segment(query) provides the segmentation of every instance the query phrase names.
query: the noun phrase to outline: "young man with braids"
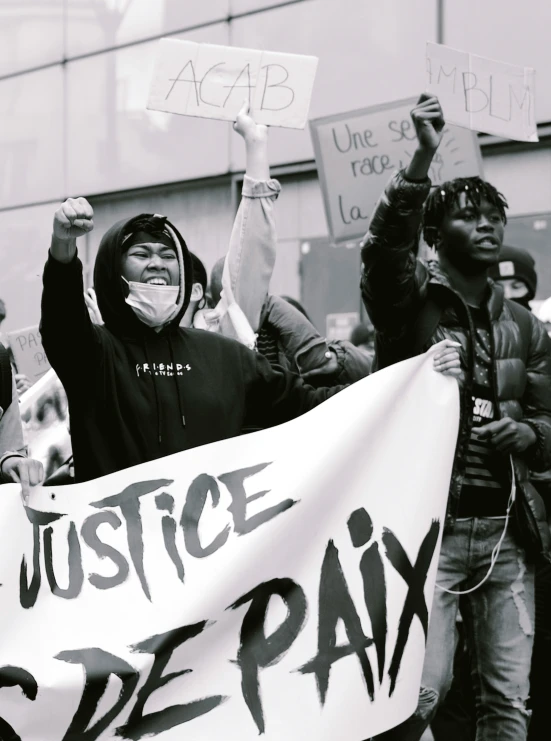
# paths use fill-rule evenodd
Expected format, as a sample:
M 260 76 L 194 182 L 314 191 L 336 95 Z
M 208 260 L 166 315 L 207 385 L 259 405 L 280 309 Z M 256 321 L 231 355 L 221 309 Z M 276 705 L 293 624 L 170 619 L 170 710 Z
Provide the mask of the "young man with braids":
M 550 535 L 542 502 L 529 480 L 529 469 L 544 470 L 551 466 L 551 346 L 543 325 L 525 309 L 504 298 L 503 290 L 489 279 L 488 270 L 498 261 L 506 222 L 506 201 L 492 185 L 478 178 L 457 179 L 432 189 L 427 173 L 441 140 L 445 123 L 438 99 L 423 94 L 411 114 L 419 143 L 409 167 L 393 176 L 376 208 L 362 248 L 362 296 L 376 330 L 376 366 L 380 368 L 416 354 L 445 338 L 459 343 L 462 369 L 460 429 L 450 488 L 448 507 L 428 636 L 422 684 L 423 691 L 443 699 L 451 681 L 456 615 L 461 608 L 472 661 L 472 675 L 477 707 L 477 741 L 523 741 L 527 734 L 529 679 L 534 627 L 534 562 L 549 557 Z M 429 704 L 421 702 L 414 716 L 382 737 L 405 740 L 419 739 L 430 721 Z M 439 261 L 426 264 L 417 259 L 420 228 L 428 244 L 436 249 Z M 516 482 L 516 496 L 513 502 L 512 468 Z

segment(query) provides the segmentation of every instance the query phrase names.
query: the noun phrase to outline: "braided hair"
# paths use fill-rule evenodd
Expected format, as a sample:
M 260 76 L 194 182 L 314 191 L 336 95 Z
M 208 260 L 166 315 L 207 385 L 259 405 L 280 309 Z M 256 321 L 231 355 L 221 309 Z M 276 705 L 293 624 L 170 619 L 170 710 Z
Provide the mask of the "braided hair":
M 460 194 L 465 192 L 467 202 L 478 208 L 483 198 L 497 209 L 505 225 L 507 221 L 506 212 L 508 204 L 503 195 L 491 184 L 477 177 L 458 178 L 444 183 L 435 187 L 424 204 L 422 226 L 423 236 L 427 244 L 433 248 L 435 241 L 435 232 L 440 226 L 447 213 L 458 203 Z

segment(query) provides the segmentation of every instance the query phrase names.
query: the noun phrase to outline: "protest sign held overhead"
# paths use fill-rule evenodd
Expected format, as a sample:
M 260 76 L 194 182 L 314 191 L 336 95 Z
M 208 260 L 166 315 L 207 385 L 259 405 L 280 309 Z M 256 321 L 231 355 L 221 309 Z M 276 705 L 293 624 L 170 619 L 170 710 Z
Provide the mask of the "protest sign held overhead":
M 257 123 L 290 128 L 305 128 L 318 61 L 316 57 L 221 46 L 169 39 L 162 39 L 159 43 L 157 62 L 150 90 L 148 109 L 201 117 L 234 121 L 246 98 L 249 102 L 252 115 Z
M 417 99 L 410 99 L 317 119 L 310 122 L 316 160 L 330 234 L 335 243 L 345 243 L 363 237 L 368 227 L 372 211 L 393 171 L 408 166 L 418 140 L 409 114 Z M 475 134 L 447 124 L 443 140 L 435 157 L 429 174 L 434 184 L 458 177 L 464 177 L 483 174 L 480 151 Z
M 51 366 L 46 356 L 42 343 L 38 326 L 35 326 L 8 333 L 10 347 L 14 357 L 18 372 L 27 376 L 33 383 L 47 373 Z
M 459 396 L 456 382 L 433 371 L 434 350 L 359 382 L 298 419 L 275 428 L 185 451 L 79 485 L 36 490 L 24 509 L 16 484 L 6 487 L 0 502 L 0 578 L 4 608 L 0 613 L 0 730 L 5 737 L 31 741 L 142 739 L 209 741 L 303 740 L 307 739 L 360 741 L 404 721 L 417 705 L 426 636 L 459 419 Z
M 515 140 L 538 142 L 535 106 L 535 70 L 530 67 L 521 67 L 497 61 L 429 42 L 426 51 L 427 79 L 427 91 L 437 96 L 441 103 L 446 121 L 473 130 Z

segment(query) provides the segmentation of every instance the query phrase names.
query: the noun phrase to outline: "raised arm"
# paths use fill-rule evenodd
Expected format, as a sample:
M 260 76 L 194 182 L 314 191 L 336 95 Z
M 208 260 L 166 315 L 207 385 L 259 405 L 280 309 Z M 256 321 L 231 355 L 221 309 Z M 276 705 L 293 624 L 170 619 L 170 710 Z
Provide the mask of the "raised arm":
M 429 169 L 442 137 L 444 122 L 443 114 L 437 98 L 422 94 L 411 114 L 419 143 L 407 169 L 395 174 L 386 188 L 374 211 L 368 232 L 362 243 L 362 296 L 367 309 L 377 331 L 395 333 L 404 323 L 410 314 L 418 280 L 417 267 L 418 234 L 421 222 L 423 204 L 430 190 Z
M 363 353 L 348 342 L 328 342 L 303 314 L 281 297 L 270 295 L 264 321 L 278 337 L 278 343 L 285 355 L 293 372 L 298 372 L 302 378 L 306 379 L 317 386 L 320 379 L 329 385 L 352 383 L 368 375 L 371 368 L 371 361 Z
M 266 126 L 256 124 L 250 114 L 246 103 L 240 112 L 234 125 L 234 130 L 242 136 L 246 146 L 246 171 L 243 185 L 242 199 L 235 219 L 221 283 L 227 299 L 233 298 L 245 315 L 254 332 L 258 331 L 262 308 L 267 296 L 276 256 L 276 233 L 273 212 L 273 206 L 280 192 L 280 184 L 275 180 L 270 179 L 267 145 L 268 131 Z
M 64 385 L 79 381 L 89 371 L 97 346 L 97 338 L 84 298 L 82 262 L 78 259 L 76 239 L 93 230 L 93 209 L 84 198 L 67 199 L 55 213 L 51 245 L 43 276 L 41 331 L 42 340 L 48 358 Z

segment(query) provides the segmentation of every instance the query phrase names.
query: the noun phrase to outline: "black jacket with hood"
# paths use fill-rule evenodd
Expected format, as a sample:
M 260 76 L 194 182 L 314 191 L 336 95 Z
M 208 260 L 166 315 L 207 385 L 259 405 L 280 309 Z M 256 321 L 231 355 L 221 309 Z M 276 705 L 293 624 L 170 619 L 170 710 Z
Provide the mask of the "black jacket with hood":
M 144 214 L 114 225 L 102 239 L 95 264 L 94 281 L 99 306 L 105 325 L 97 326 L 91 322 L 84 299 L 82 264 L 77 256 L 69 263 L 61 263 L 50 255 L 44 269 L 41 331 L 43 344 L 49 360 L 65 387 L 69 403 L 76 482 L 85 481 L 187 449 L 239 435 L 247 427 L 269 427 L 292 419 L 314 407 L 343 388 L 315 389 L 304 384 L 298 376 L 272 368 L 266 359 L 237 342 L 208 331 L 179 328 L 179 323 L 190 301 L 192 268 L 187 246 L 175 227 L 166 221 L 166 227 L 173 232 L 184 268 L 181 283 L 178 315 L 158 333 L 141 322 L 125 300 L 127 290 L 121 276 L 122 238 L 132 230 L 133 223 L 151 215 Z

